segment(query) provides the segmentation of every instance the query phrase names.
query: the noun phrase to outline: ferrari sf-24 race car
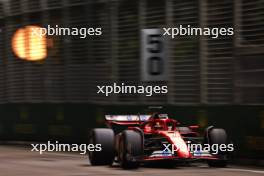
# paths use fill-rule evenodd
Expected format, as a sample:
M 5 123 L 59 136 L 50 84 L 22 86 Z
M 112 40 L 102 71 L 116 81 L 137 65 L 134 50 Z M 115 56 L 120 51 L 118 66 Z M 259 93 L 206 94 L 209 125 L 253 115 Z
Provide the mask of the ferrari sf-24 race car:
M 140 166 L 140 164 L 149 161 L 167 161 L 171 162 L 178 161 L 184 161 L 184 162 L 200 160 L 206 160 L 209 166 L 214 167 L 225 167 L 227 164 L 229 152 L 232 151 L 232 146 L 228 139 L 226 131 L 223 129 L 212 126 L 205 129 L 203 133 L 198 132 L 198 126 L 180 126 L 180 124 L 177 120 L 169 118 L 167 114 L 161 114 L 155 113 L 151 115 L 106 115 L 105 117 L 107 128 L 96 128 L 90 131 L 89 143 L 94 144 L 101 144 L 102 151 L 89 151 L 89 158 L 91 165 L 110 165 L 114 162 L 119 163 L 121 167 L 126 169 L 136 168 Z M 216 149 L 223 149 L 220 151 L 210 150 L 212 146 Z M 228 146 L 225 149 L 224 146 Z

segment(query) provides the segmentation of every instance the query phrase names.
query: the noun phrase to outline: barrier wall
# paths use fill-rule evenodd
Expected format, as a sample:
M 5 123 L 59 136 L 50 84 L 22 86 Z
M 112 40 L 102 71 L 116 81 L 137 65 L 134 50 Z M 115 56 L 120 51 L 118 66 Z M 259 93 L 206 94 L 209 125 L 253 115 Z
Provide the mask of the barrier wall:
M 88 134 L 91 128 L 104 126 L 104 114 L 138 114 L 139 112 L 146 113 L 147 111 L 145 106 L 100 106 L 85 104 L 8 104 L 0 106 L 0 136 L 1 140 L 32 141 L 40 141 L 55 140 L 67 142 L 87 142 Z M 183 107 L 169 106 L 163 108 L 162 112 L 168 113 L 171 117 L 176 119 L 181 122 L 182 125 L 190 125 L 197 124 L 201 126 L 201 131 L 205 127 L 211 125 L 218 127 L 225 128 L 235 145 L 236 150 L 235 155 L 257 158 L 263 158 L 264 142 L 264 106 L 204 106 Z

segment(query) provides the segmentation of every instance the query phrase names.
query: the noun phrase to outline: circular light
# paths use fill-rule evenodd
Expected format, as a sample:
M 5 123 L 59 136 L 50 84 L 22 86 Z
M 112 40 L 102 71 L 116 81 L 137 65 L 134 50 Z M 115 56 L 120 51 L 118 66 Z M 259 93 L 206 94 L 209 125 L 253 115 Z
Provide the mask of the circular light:
M 40 31 L 42 28 L 38 26 L 27 26 L 17 30 L 12 38 L 12 48 L 15 54 L 15 55 L 21 59 L 29 61 L 37 61 L 45 59 L 47 56 L 47 41 L 46 36 L 39 36 L 35 34 L 34 35 L 34 31 Z

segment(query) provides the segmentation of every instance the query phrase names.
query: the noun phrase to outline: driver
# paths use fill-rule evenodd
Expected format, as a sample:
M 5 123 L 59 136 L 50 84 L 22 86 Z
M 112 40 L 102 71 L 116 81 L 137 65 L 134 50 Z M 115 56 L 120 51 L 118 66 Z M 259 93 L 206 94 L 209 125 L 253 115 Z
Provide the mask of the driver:
M 154 114 L 153 112 L 152 118 L 155 119 L 161 119 L 159 117 L 159 113 L 155 112 Z

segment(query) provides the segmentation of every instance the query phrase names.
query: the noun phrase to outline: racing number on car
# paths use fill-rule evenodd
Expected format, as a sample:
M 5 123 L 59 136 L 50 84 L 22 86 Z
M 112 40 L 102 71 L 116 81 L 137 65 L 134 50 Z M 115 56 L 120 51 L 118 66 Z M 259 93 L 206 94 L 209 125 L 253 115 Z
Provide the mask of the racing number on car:
M 164 41 L 162 38 L 162 34 L 160 30 L 158 29 L 143 29 L 142 32 L 142 38 L 141 57 L 141 72 L 142 80 L 145 81 L 162 81 L 166 80 L 167 76 L 166 74 L 167 70 L 166 68 L 165 47 Z

